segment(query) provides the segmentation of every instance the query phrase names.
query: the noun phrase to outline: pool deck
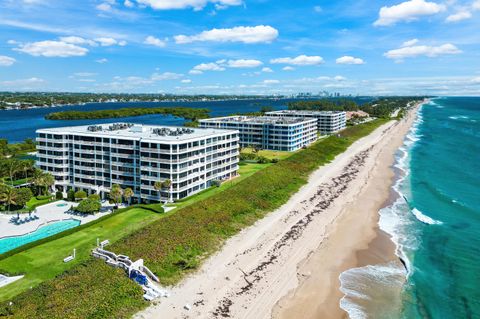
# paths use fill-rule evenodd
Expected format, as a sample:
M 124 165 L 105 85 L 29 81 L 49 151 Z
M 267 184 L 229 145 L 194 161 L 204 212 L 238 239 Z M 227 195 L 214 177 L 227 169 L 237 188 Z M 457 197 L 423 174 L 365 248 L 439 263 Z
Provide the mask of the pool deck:
M 0 238 L 14 236 L 23 235 L 34 231 L 40 227 L 51 222 L 69 219 L 74 219 L 78 220 L 83 224 L 84 224 L 97 219 L 110 213 L 113 205 L 108 204 L 108 202 L 102 204 L 103 208 L 106 212 L 101 212 L 94 215 L 81 216 L 66 213 L 72 205 L 75 206 L 78 204 L 64 201 L 58 201 L 45 205 L 41 206 L 36 209 L 36 213 L 31 214 L 38 216 L 39 219 L 19 225 L 17 225 L 10 223 L 10 218 L 17 215 L 9 214 L 0 214 Z M 59 204 L 67 204 L 66 206 L 58 207 Z M 28 216 L 28 214 L 23 214 L 21 218 Z

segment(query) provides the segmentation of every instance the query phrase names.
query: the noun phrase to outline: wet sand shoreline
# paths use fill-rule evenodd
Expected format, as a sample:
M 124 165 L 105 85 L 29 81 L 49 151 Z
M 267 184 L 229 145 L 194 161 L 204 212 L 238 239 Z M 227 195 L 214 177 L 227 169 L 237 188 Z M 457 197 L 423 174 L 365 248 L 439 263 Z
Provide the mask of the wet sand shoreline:
M 344 271 L 354 268 L 380 264 L 395 263 L 400 267 L 404 267 L 395 253 L 396 247 L 389 235 L 381 230 L 378 225 L 379 218 L 378 211 L 392 203 L 396 198 L 391 188 L 395 179 L 395 173 L 393 167 L 395 153 L 401 145 L 413 122 L 416 114 L 417 107 L 398 125 L 397 130 L 383 147 L 375 160 L 376 164 L 369 174 L 366 182 L 354 200 L 345 205 L 341 215 L 328 231 L 327 240 L 323 243 L 303 261 L 297 267 L 299 286 L 278 302 L 272 313 L 272 318 L 278 319 L 297 318 L 313 319 L 320 318 L 348 318 L 348 314 L 340 308 L 339 303 L 344 294 L 340 290 L 340 282 L 339 277 Z M 331 258 L 337 259 L 332 263 Z

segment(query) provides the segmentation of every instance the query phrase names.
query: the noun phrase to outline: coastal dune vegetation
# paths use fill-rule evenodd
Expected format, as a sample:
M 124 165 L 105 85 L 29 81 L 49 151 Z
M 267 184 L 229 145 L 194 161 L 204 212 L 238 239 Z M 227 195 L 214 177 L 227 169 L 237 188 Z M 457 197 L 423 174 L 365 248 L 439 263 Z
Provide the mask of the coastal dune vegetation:
M 296 101 L 288 103 L 288 110 L 301 110 L 324 111 L 363 111 L 367 113 L 372 117 L 383 118 L 389 118 L 394 111 L 398 109 L 402 110 L 410 105 L 422 101 L 426 97 L 390 97 L 386 98 L 378 98 L 366 103 L 360 104 L 351 99 L 331 99 L 309 100 Z
M 115 242 L 109 249 L 118 253 L 128 255 L 133 259 L 142 258 L 150 269 L 157 274 L 164 285 L 175 284 L 187 273 L 197 269 L 202 261 L 220 247 L 226 239 L 285 203 L 303 185 L 307 183 L 309 175 L 320 166 L 331 161 L 358 139 L 369 134 L 388 120 L 380 119 L 374 121 L 348 128 L 337 135 L 320 140 L 306 149 L 297 152 L 289 157 L 254 174 L 222 192 L 185 207 L 173 214 L 152 223 Z M 126 318 L 145 306 L 134 283 L 127 284 L 128 279 L 119 271 L 104 266 L 102 261 L 90 259 L 54 279 L 48 280 L 0 305 L 0 315 L 9 318 Z M 109 309 L 108 313 L 103 309 Z
M 132 117 L 154 114 L 170 115 L 187 119 L 193 122 L 205 118 L 209 118 L 209 110 L 201 108 L 171 107 L 154 107 L 150 108 L 125 108 L 89 111 L 63 111 L 50 113 L 45 116 L 46 119 L 51 120 L 74 120 L 97 119 Z

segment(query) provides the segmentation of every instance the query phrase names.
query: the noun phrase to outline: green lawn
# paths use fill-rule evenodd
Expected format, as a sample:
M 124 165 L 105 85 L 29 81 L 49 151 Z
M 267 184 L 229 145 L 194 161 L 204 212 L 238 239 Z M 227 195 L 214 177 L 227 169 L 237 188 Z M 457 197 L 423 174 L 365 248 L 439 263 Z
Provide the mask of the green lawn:
M 169 215 L 170 214 L 156 214 L 146 210 L 136 208 L 108 219 L 92 226 L 62 238 L 52 241 L 17 254 L 0 261 L 0 273 L 17 274 L 25 274 L 24 278 L 5 287 L 0 288 L 0 302 L 8 299 L 46 280 L 54 277 L 77 264 L 81 263 L 87 259 L 91 250 L 96 244 L 96 237 L 100 238 L 101 240 L 108 239 L 113 242 L 154 221 Z M 76 248 L 77 258 L 73 261 L 67 264 L 63 263 L 63 258 L 72 253 L 73 248 Z
M 25 178 L 11 181 L 10 180 L 9 178 L 5 178 L 4 181 L 5 184 L 11 186 L 16 186 L 25 184 L 29 182 L 30 180 L 30 178 Z
M 268 150 L 260 150 L 257 154 L 258 156 L 262 156 L 267 158 L 270 159 L 275 159 L 282 160 L 287 158 L 294 154 L 295 152 L 278 151 Z M 250 154 L 254 152 L 252 148 L 242 148 L 241 152 L 246 154 Z

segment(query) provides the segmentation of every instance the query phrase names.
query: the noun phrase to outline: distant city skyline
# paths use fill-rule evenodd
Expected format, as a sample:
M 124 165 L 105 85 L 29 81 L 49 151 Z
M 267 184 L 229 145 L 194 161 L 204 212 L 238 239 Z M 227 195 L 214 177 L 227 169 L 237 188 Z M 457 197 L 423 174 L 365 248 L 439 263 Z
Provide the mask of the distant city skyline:
M 130 93 L 289 95 L 304 92 L 324 92 L 359 95 L 480 95 L 480 0 L 396 0 L 392 1 L 362 0 L 329 1 L 245 0 L 90 0 L 79 3 L 71 0 L 0 0 L 0 91 L 32 91 Z

